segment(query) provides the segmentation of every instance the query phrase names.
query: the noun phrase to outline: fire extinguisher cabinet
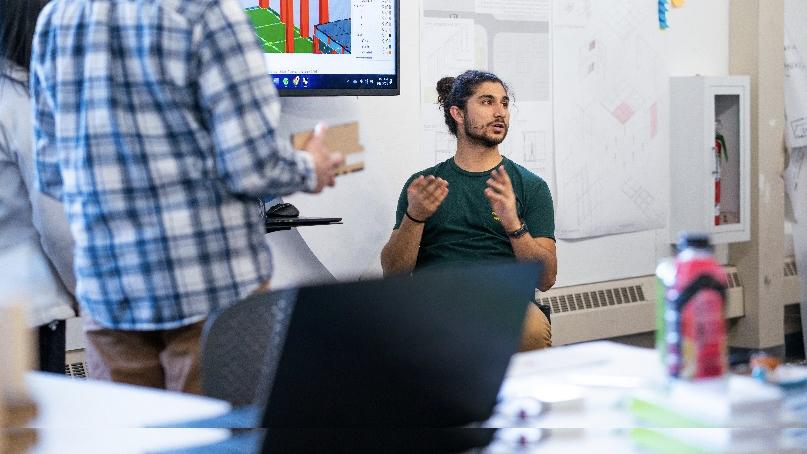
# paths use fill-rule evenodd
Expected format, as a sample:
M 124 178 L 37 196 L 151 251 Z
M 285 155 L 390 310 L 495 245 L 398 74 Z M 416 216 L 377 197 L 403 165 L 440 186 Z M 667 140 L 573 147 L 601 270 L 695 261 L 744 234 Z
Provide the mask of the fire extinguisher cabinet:
M 750 237 L 750 109 L 749 101 L 750 81 L 749 76 L 710 77 L 671 77 L 671 104 L 670 126 L 671 134 L 670 165 L 671 196 L 670 227 L 670 241 L 674 243 L 680 231 L 695 230 L 709 233 L 714 244 L 748 241 Z

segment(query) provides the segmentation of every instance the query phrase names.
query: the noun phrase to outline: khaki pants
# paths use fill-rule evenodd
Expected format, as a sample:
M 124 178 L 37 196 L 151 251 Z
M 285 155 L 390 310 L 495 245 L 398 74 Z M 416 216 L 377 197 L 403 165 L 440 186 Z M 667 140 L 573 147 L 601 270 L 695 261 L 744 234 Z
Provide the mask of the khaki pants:
M 201 337 L 204 321 L 176 329 L 152 331 L 128 331 L 101 329 L 86 331 L 87 341 L 86 355 L 89 378 L 170 390 L 195 394 L 202 394 L 200 366 L 200 349 Z
M 546 316 L 535 304 L 530 303 L 528 308 L 523 327 L 521 343 L 519 349 L 521 351 L 526 351 L 546 348 L 552 346 L 551 331 L 551 326 Z

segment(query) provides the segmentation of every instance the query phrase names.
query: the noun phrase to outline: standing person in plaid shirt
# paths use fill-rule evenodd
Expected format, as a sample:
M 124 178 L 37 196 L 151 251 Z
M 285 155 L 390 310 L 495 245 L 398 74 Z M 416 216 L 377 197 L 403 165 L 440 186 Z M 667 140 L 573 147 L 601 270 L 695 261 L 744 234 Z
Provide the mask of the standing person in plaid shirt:
M 31 92 L 33 98 L 37 184 L 41 192 L 63 201 L 75 241 L 76 294 L 84 313 L 88 342 L 88 364 L 91 377 L 195 393 L 201 392 L 199 369 L 199 341 L 203 323 L 210 312 L 228 306 L 268 285 L 272 272 L 271 256 L 264 240 L 264 225 L 255 203 L 256 197 L 288 195 L 297 191 L 318 192 L 334 183 L 334 175 L 343 158 L 325 148 L 321 129 L 299 153 L 275 135 L 281 109 L 253 29 L 237 0 L 54 0 L 43 10 L 37 25 L 32 59 Z

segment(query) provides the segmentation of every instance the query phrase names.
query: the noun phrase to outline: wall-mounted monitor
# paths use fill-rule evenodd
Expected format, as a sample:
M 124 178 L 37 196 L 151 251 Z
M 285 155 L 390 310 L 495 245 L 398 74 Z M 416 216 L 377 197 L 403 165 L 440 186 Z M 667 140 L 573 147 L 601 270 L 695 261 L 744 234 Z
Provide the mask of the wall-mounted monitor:
M 256 34 L 263 48 L 272 80 L 281 96 L 398 95 L 400 90 L 399 25 L 399 0 L 240 0 L 254 26 Z

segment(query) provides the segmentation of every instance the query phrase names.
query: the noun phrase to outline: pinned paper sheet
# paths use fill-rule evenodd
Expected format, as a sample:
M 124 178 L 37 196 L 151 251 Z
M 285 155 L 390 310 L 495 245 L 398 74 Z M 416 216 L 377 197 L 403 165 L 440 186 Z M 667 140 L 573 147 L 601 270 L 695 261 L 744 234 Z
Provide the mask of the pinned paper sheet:
M 789 164 L 784 173 L 785 183 L 785 188 L 792 210 L 792 215 L 794 223 L 792 231 L 797 272 L 800 284 L 801 320 L 807 320 L 807 147 L 789 149 L 790 155 Z M 807 330 L 803 330 L 803 343 L 807 349 Z
M 340 175 L 359 171 L 364 169 L 363 154 L 364 149 L 359 140 L 359 124 L 356 122 L 333 126 L 328 127 L 325 134 L 325 144 L 330 150 L 344 154 L 345 160 L 345 164 L 336 170 L 336 175 Z M 292 144 L 296 150 L 302 149 L 314 132 L 313 130 L 309 130 L 292 135 Z

